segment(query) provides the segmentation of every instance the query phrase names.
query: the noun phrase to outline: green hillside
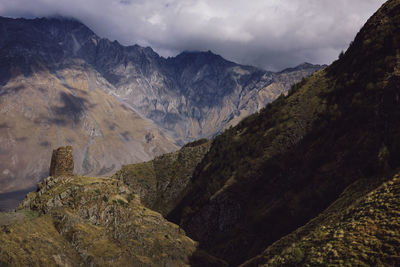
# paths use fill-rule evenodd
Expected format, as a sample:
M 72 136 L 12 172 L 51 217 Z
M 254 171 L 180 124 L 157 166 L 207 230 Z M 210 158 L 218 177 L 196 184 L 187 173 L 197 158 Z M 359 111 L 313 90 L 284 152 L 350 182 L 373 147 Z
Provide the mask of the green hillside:
M 175 152 L 166 154 L 155 158 L 154 160 L 142 163 L 126 165 L 113 175 L 113 178 L 121 180 L 129 186 L 133 193 L 137 194 L 140 198 L 141 202 L 147 207 L 159 212 L 164 215 L 168 214 L 180 201 L 196 167 L 210 148 L 210 142 L 206 139 L 202 139 L 187 144 L 179 150 Z

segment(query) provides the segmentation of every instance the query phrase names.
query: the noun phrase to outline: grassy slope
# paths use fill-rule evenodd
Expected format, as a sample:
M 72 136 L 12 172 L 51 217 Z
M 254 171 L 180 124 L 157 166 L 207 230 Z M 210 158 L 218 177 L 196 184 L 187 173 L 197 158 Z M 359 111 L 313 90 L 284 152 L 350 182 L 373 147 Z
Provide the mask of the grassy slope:
M 128 185 L 132 191 L 140 196 L 142 202 L 145 206 L 157 211 L 164 215 L 168 214 L 176 205 L 181 199 L 182 195 L 192 176 L 194 170 L 209 149 L 210 144 L 206 139 L 193 142 L 186 145 L 181 149 L 176 152 L 165 154 L 156 158 L 151 161 L 142 163 L 127 165 L 123 166 L 113 177 L 121 180 Z
M 210 151 L 195 172 L 191 189 L 181 203 L 168 217 L 182 225 L 192 238 L 200 241 L 201 247 L 233 264 L 238 264 L 256 255 L 272 243 L 315 217 L 337 199 L 344 189 L 358 179 L 367 179 L 385 173 L 400 165 L 400 128 L 397 121 L 399 116 L 400 53 L 398 48 L 399 38 L 400 8 L 398 0 L 387 2 L 362 29 L 348 50 L 337 62 L 296 86 L 288 96 L 280 98 L 257 114 L 251 116 L 215 139 Z
M 300 266 L 397 266 L 400 261 L 400 222 L 399 218 L 400 212 L 400 177 L 398 173 L 392 178 L 382 184 L 382 179 L 360 179 L 347 188 L 333 204 L 328 207 L 325 211 L 305 225 L 289 235 L 279 240 L 265 250 L 262 254 L 247 262 L 242 266 L 292 266 L 296 265 Z
M 30 193 L 21 205 L 16 213 L 0 214 L 0 265 L 4 266 L 29 265 L 66 265 L 73 266 L 84 265 L 107 266 L 187 266 L 190 257 L 196 249 L 196 243 L 187 237 L 179 227 L 167 221 L 159 214 L 142 206 L 138 198 L 131 194 L 128 188 L 120 181 L 113 179 L 74 176 L 56 178 L 50 177 L 40 184 L 37 192 Z

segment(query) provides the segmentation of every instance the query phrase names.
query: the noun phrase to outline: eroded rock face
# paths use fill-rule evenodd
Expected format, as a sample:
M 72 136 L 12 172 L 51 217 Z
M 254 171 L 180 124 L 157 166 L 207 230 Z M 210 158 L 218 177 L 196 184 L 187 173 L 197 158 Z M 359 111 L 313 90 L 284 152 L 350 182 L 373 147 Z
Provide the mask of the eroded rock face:
M 69 176 L 73 175 L 74 167 L 73 149 L 72 146 L 68 146 L 64 147 L 60 147 L 57 149 L 53 150 L 51 162 L 50 167 L 49 175 L 57 177 L 58 176 Z

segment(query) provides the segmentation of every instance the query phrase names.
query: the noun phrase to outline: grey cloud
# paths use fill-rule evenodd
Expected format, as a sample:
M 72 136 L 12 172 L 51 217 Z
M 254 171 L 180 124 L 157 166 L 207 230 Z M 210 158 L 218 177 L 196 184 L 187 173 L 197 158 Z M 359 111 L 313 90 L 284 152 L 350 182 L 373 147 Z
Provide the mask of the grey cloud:
M 152 47 L 163 56 L 172 56 L 184 50 L 210 50 L 236 62 L 254 65 L 273 70 L 295 65 L 306 61 L 314 63 L 329 63 L 336 58 L 340 51 L 345 49 L 366 20 L 386 1 L 382 0 L 258 0 L 155 0 L 151 1 L 141 0 L 2 0 L 0 4 L 0 16 L 27 17 L 61 15 L 77 18 L 91 28 L 99 35 L 129 46 L 135 43 Z

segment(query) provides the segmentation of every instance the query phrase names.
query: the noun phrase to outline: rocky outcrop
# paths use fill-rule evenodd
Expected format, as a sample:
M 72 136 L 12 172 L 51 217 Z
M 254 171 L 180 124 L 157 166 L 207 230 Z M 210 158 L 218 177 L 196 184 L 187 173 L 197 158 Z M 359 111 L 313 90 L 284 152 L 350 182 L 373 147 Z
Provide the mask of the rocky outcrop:
M 29 194 L 19 207 L 17 213 L 34 214 L 20 225 L 28 229 L 22 230 L 19 225 L 12 224 L 7 227 L 12 234 L 8 234 L 0 231 L 0 262 L 5 262 L 9 265 L 17 265 L 22 262 L 26 264 L 37 265 L 46 261 L 54 265 L 59 257 L 72 265 L 119 266 L 125 265 L 144 266 L 188 266 L 191 255 L 196 251 L 197 243 L 187 237 L 180 227 L 165 220 L 162 215 L 143 206 L 137 196 L 133 194 L 123 182 L 113 179 L 73 176 L 49 177 L 40 185 L 38 190 Z M 37 249 L 37 244 L 48 242 L 44 249 L 48 254 L 42 256 L 43 251 Z M 18 246 L 17 239 L 22 236 L 26 239 L 23 246 Z M 65 245 L 64 249 L 58 250 L 59 243 Z M 37 224 L 44 224 L 43 228 L 36 227 Z M 34 235 L 35 239 L 30 237 Z
M 65 147 L 61 147 L 55 150 L 53 150 L 52 155 L 50 167 L 49 175 L 54 177 L 59 176 L 73 176 L 74 166 L 73 150 L 72 146 L 67 146 Z

